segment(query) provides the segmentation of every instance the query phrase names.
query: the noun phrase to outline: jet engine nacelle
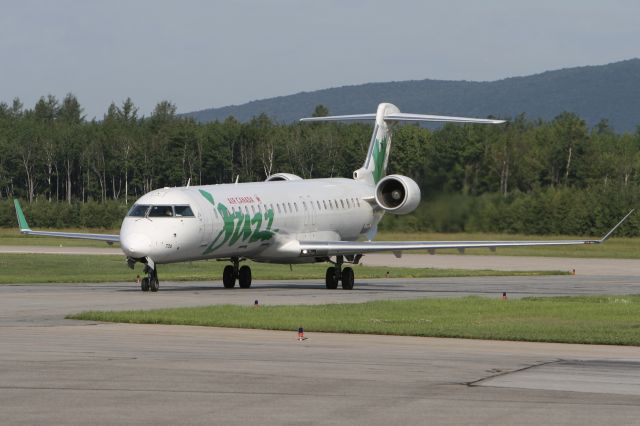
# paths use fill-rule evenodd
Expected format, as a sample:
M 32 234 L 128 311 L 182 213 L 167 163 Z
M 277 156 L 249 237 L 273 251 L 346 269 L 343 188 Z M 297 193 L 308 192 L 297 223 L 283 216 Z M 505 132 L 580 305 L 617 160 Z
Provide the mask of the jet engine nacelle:
M 269 182 L 272 181 L 287 181 L 298 180 L 302 180 L 302 178 L 294 174 L 286 173 L 276 173 L 278 174 L 269 175 L 271 176 L 267 177 L 265 181 Z
M 379 181 L 376 187 L 375 195 L 375 199 L 378 205 L 384 210 L 388 212 L 401 215 L 410 213 L 416 209 L 421 199 L 421 192 L 415 181 L 408 177 L 400 175 L 389 175 Z

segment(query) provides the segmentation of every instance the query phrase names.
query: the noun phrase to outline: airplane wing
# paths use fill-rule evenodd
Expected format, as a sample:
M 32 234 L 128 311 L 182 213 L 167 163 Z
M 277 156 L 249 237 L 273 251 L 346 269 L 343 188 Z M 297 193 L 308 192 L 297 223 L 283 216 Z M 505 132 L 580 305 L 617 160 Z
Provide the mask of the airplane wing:
M 408 250 L 426 250 L 433 254 L 437 249 L 457 249 L 461 252 L 468 248 L 489 248 L 493 250 L 500 247 L 547 246 L 580 245 L 587 244 L 600 244 L 605 242 L 626 220 L 635 210 L 631 210 L 628 214 L 600 239 L 582 240 L 542 240 L 538 241 L 532 240 L 526 241 L 412 241 L 390 242 L 375 241 L 365 242 L 337 241 L 299 241 L 300 256 L 316 256 L 353 255 L 389 251 L 399 256 L 401 252 Z
M 26 235 L 32 235 L 56 237 L 80 239 L 102 241 L 106 241 L 108 244 L 119 243 L 119 235 L 105 234 L 81 233 L 76 233 L 52 231 L 35 231 L 31 230 L 28 224 L 19 202 L 17 199 L 14 199 L 14 203 L 16 211 L 20 232 Z

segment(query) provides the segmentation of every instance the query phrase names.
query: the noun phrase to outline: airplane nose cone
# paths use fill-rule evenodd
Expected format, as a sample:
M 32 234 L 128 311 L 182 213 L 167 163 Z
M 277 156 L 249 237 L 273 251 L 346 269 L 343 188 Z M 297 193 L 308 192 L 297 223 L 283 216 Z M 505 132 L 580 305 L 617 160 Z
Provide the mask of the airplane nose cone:
M 130 234 L 120 235 L 120 241 L 121 247 L 123 251 L 127 256 L 135 258 L 145 257 L 149 254 L 151 247 L 151 243 L 150 239 L 146 236 L 142 234 L 134 233 L 136 234 Z

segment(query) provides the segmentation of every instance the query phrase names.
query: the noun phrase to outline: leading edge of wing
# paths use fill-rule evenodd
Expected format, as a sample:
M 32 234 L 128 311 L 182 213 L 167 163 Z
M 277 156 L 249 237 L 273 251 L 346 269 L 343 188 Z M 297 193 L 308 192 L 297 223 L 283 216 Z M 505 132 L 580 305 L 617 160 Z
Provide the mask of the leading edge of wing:
M 23 211 L 18 200 L 14 198 L 14 204 L 18 221 L 20 232 L 25 235 L 45 236 L 54 237 L 91 240 L 102 241 L 109 243 L 119 243 L 119 235 L 107 234 L 81 233 L 77 233 L 54 231 L 35 231 L 30 229 Z
M 514 247 L 535 246 L 557 246 L 566 245 L 599 244 L 603 242 L 600 240 L 550 240 L 546 241 L 446 241 L 384 242 L 379 241 L 367 242 L 333 241 L 299 241 L 301 256 L 323 256 L 357 254 L 389 251 L 391 252 L 415 250 L 427 250 L 481 248 Z
M 30 229 L 24 230 L 21 229 L 20 232 L 25 235 L 45 236 L 54 237 L 64 238 L 79 239 L 102 241 L 109 243 L 119 243 L 119 235 L 107 234 L 78 233 L 65 232 L 51 231 L 34 231 Z

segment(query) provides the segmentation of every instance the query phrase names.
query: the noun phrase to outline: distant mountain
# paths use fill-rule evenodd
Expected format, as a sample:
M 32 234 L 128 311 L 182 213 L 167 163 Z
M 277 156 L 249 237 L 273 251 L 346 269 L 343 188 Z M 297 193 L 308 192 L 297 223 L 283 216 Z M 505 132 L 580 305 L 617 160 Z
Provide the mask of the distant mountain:
M 244 104 L 203 110 L 184 114 L 202 122 L 221 120 L 232 116 L 241 121 L 246 121 L 264 112 L 276 121 L 289 123 L 312 113 L 316 105 L 321 104 L 327 106 L 331 114 L 349 114 L 374 112 L 378 102 L 392 102 L 405 112 L 456 115 L 513 117 L 524 112 L 528 118 L 550 120 L 564 111 L 575 112 L 591 126 L 606 118 L 615 131 L 634 131 L 640 123 L 640 59 L 631 59 L 606 65 L 577 67 L 545 72 L 529 76 L 510 78 L 489 82 L 429 80 L 418 80 L 364 84 L 306 92 L 255 101 Z

